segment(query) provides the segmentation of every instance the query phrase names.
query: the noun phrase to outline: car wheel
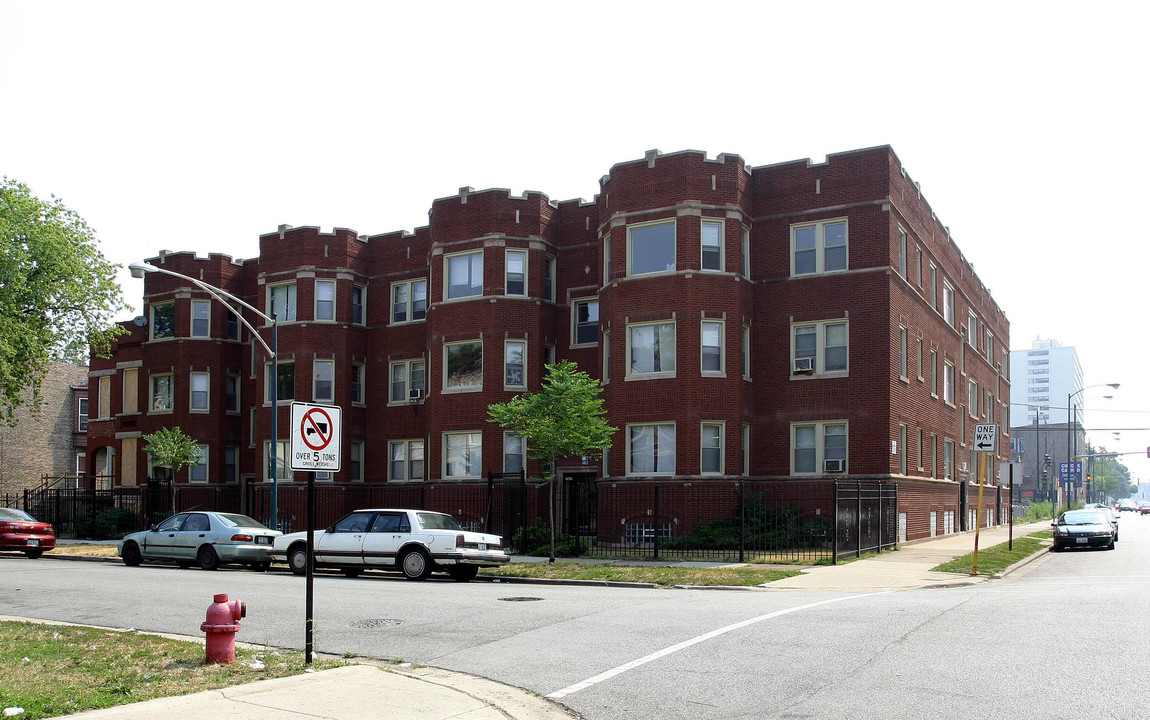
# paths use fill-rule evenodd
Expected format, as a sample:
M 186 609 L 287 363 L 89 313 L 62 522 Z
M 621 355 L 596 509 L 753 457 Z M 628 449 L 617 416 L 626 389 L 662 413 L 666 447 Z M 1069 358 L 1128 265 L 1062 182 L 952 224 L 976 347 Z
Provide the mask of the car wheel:
M 197 561 L 201 569 L 206 570 L 216 570 L 219 566 L 219 559 L 217 554 L 213 547 L 209 545 L 203 545 L 197 553 Z
M 32 550 L 25 550 L 26 556 L 30 559 L 36 559 L 42 556 L 44 550 L 40 549 L 36 549 Z
M 1056 543 L 1050 547 L 1051 552 L 1060 552 L 1062 551 L 1062 547 Z
M 346 577 L 350 578 L 354 578 L 358 577 L 363 573 L 364 569 L 356 567 L 347 567 L 340 570 Z
M 257 562 L 251 563 L 249 567 L 253 570 L 257 572 L 263 572 L 267 571 L 270 567 L 270 561 L 268 562 Z
M 288 555 L 288 563 L 292 572 L 297 575 L 304 575 L 307 570 L 307 553 L 306 546 L 301 543 L 297 543 L 289 548 Z
M 452 579 L 458 582 L 468 582 L 476 577 L 479 569 L 478 566 L 470 565 L 456 565 L 448 568 L 448 573 Z
M 1115 548 L 1115 541 L 1113 538 L 1110 543 L 1104 548 L 1107 550 L 1114 550 Z
M 130 566 L 139 566 L 142 561 L 142 556 L 138 545 L 134 543 L 127 543 L 124 547 L 122 553 L 122 559 L 125 565 Z
M 401 558 L 401 568 L 405 577 L 410 580 L 424 580 L 430 575 L 431 569 L 431 562 L 429 557 L 425 551 L 417 548 L 409 551 Z

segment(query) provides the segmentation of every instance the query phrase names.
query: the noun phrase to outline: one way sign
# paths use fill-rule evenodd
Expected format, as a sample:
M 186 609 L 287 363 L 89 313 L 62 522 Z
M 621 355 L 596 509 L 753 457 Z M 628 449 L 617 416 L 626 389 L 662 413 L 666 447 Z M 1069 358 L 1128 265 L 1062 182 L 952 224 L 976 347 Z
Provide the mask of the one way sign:
M 997 452 L 998 443 L 999 425 L 995 423 L 990 424 L 975 424 L 975 450 L 979 452 L 992 453 Z

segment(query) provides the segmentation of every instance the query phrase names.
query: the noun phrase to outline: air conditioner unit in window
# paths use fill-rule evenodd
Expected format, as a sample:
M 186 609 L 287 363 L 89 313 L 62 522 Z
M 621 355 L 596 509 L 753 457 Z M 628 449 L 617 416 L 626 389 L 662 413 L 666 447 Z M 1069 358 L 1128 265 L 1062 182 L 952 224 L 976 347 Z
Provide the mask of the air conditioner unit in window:
M 419 401 L 422 397 L 422 389 L 417 388 L 409 389 L 409 401 Z
M 793 373 L 808 373 L 813 372 L 813 358 L 795 358 L 793 361 Z
M 824 462 L 824 472 L 829 473 L 840 473 L 844 472 L 845 462 L 843 459 L 826 459 Z

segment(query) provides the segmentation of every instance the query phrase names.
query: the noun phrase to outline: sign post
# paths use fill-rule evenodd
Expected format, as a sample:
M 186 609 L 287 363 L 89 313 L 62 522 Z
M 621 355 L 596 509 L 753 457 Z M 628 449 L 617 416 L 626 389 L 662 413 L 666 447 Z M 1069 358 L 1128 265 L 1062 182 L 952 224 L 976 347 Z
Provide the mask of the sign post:
M 308 471 L 307 498 L 306 581 L 305 586 L 305 664 L 311 664 L 313 653 L 314 528 L 315 522 L 315 471 L 335 472 L 340 470 L 342 454 L 341 449 L 342 410 L 339 406 L 317 405 L 293 401 L 291 409 L 290 469 Z
M 979 530 L 982 517 L 985 470 L 989 464 L 988 455 L 992 455 L 997 452 L 999 427 L 997 423 L 975 424 L 975 449 L 979 454 L 977 475 L 979 486 L 977 506 L 977 512 L 974 524 L 975 528 L 975 535 L 973 561 L 971 575 L 978 575 L 978 560 Z

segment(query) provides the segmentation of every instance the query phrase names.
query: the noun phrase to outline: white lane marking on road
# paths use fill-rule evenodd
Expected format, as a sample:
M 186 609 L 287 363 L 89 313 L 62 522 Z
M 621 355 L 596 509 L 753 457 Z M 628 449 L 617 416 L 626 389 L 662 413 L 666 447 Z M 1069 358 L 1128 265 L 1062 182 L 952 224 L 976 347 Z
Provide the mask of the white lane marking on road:
M 544 696 L 551 699 L 560 699 L 653 661 L 713 638 L 760 622 L 796 612 L 843 601 L 885 594 L 894 591 L 880 591 L 882 592 L 860 594 L 816 602 L 770 613 L 752 618 L 720 628 L 684 641 L 629 662 L 575 684 Z

